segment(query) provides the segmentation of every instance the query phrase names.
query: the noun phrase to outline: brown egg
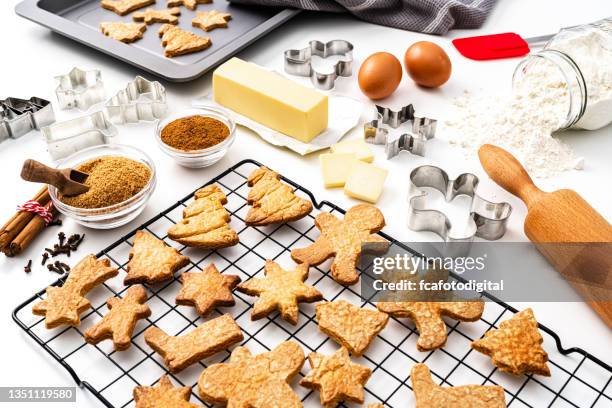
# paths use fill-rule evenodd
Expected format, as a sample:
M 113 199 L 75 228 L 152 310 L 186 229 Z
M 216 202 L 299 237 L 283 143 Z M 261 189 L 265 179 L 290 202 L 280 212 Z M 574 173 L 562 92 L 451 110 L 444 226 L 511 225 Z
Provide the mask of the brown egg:
M 371 55 L 363 62 L 360 68 L 358 76 L 358 83 L 363 93 L 371 99 L 375 100 L 384 98 L 392 94 L 400 84 L 402 76 L 402 69 L 400 61 L 390 53 L 384 52 L 379 52 Z
M 452 69 L 451 61 L 446 53 L 441 47 L 434 43 L 426 41 L 421 41 L 414 44 L 406 50 L 404 59 L 405 67 L 408 74 L 417 84 L 425 87 L 434 88 L 438 87 L 447 82 L 450 77 Z

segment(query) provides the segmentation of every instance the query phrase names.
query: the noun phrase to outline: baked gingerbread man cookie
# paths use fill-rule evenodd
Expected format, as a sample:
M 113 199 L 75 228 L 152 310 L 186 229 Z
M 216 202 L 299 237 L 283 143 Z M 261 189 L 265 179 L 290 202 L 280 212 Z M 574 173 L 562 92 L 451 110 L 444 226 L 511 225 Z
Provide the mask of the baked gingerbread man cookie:
M 151 387 L 147 386 L 138 386 L 134 388 L 133 393 L 136 408 L 200 408 L 201 406 L 196 404 L 190 403 L 189 399 L 191 395 L 191 387 L 174 387 L 168 377 L 165 373 L 156 385 Z
M 159 23 L 178 24 L 179 19 L 178 17 L 182 13 L 178 7 L 172 7 L 174 8 L 162 9 L 152 9 L 150 8 L 144 11 L 134 13 L 132 17 L 134 21 L 139 22 L 143 22 L 148 25 Z

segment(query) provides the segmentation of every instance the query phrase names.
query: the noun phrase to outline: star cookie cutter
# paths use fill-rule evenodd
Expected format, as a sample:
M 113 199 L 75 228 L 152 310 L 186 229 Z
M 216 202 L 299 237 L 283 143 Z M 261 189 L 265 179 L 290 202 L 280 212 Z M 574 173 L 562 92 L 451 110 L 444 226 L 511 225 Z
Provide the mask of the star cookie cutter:
M 310 77 L 314 86 L 323 90 L 330 90 L 334 88 L 337 77 L 348 77 L 352 75 L 353 59 L 352 53 L 354 47 L 350 42 L 343 40 L 333 40 L 326 43 L 314 40 L 309 42 L 309 46 L 302 49 L 291 49 L 284 52 L 284 68 L 286 73 L 297 76 Z M 332 56 L 339 56 L 342 58 L 333 65 L 333 72 L 325 73 L 315 70 L 312 66 L 312 57 L 314 56 L 325 58 Z
M 16 139 L 26 134 L 35 129 L 39 130 L 55 121 L 54 111 L 50 102 L 41 98 L 33 97 L 28 100 L 10 97 L 0 101 L 0 142 L 4 141 L 10 138 Z
M 412 104 L 410 104 L 397 111 L 376 104 L 377 118 L 364 124 L 364 138 L 367 143 L 385 146 L 385 151 L 388 159 L 395 157 L 402 151 L 407 151 L 420 156 L 424 155 L 426 142 L 435 136 L 437 124 L 437 120 L 424 117 L 418 117 L 414 115 L 415 110 Z M 389 130 L 383 126 L 387 125 L 393 129 L 397 129 L 401 125 L 410 121 L 412 124 L 411 132 L 406 133 L 399 135 L 391 134 Z
M 75 67 L 67 74 L 54 77 L 58 85 L 55 92 L 61 109 L 78 109 L 82 111 L 86 111 L 92 106 L 104 100 L 105 96 L 105 91 L 101 76 L 100 70 L 85 71 Z
M 483 198 L 476 192 L 479 181 L 478 177 L 471 173 L 464 173 L 452 180 L 444 170 L 436 166 L 424 165 L 415 168 L 410 174 L 410 185 L 408 205 L 408 227 L 415 231 L 430 231 L 436 233 L 446 242 L 472 242 L 475 236 L 488 240 L 498 240 L 505 234 L 507 221 L 512 211 L 512 206 L 506 202 L 494 203 Z M 451 221 L 445 214 L 437 210 L 428 209 L 426 204 L 428 193 L 418 189 L 425 187 L 433 188 L 442 193 L 446 201 L 450 202 L 457 196 L 466 195 L 472 198 L 470 205 L 470 220 L 467 232 L 463 235 L 457 236 L 453 234 Z
M 162 118 L 165 114 L 167 109 L 166 92 L 164 87 L 158 81 L 150 81 L 138 75 L 134 80 L 128 83 L 125 89 L 119 91 L 116 95 L 106 102 L 105 109 L 110 121 L 114 124 L 136 123 L 140 121 L 151 121 Z

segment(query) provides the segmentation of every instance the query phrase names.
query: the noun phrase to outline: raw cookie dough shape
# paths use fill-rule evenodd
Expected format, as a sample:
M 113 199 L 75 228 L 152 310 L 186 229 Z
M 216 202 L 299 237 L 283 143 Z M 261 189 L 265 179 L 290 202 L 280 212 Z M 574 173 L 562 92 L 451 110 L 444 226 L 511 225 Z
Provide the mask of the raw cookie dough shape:
M 49 286 L 46 290 L 47 298 L 34 305 L 32 311 L 36 315 L 45 316 L 45 326 L 49 329 L 63 325 L 76 326 L 80 325 L 80 315 L 92 305 L 84 296 L 95 287 L 118 274 L 118 270 L 110 266 L 110 259 L 96 259 L 95 255 L 90 254 L 83 258 L 70 272 L 63 286 Z
M 319 391 L 321 405 L 325 408 L 333 408 L 337 406 L 340 401 L 364 403 L 364 387 L 371 375 L 371 370 L 366 367 L 352 362 L 347 349 L 342 347 L 333 354 L 328 356 L 314 352 L 308 354 L 308 359 L 312 369 L 300 382 L 300 385 L 310 389 L 314 389 Z
M 174 274 L 189 263 L 189 258 L 179 253 L 176 249 L 169 246 L 149 233 L 144 231 L 137 231 L 134 240 L 134 244 L 129 255 L 130 259 L 127 266 L 127 274 L 124 280 L 125 285 L 137 283 L 144 283 L 153 284 L 172 279 Z
M 84 337 L 87 342 L 91 344 L 97 344 L 106 339 L 112 339 L 115 350 L 126 350 L 131 345 L 131 337 L 138 320 L 148 318 L 151 314 L 151 310 L 145 303 L 147 299 L 147 294 L 145 288 L 139 284 L 128 288 L 124 298 L 112 297 L 107 300 L 107 304 L 109 310 L 101 320 L 84 333 Z
M 328 213 L 321 213 L 315 217 L 315 226 L 322 232 L 315 242 L 306 248 L 295 249 L 291 251 L 291 257 L 297 262 L 316 266 L 328 259 L 334 257 L 331 267 L 332 276 L 335 281 L 344 285 L 352 285 L 358 282 L 359 275 L 356 269 L 362 252 L 362 243 L 374 244 L 372 250 L 383 252 L 387 250 L 389 244 L 387 240 L 374 234 L 384 228 L 385 222 L 383 214 L 375 206 L 367 204 L 360 204 L 348 209 L 342 221 Z
M 190 403 L 189 399 L 191 395 L 191 387 L 174 387 L 166 374 L 164 374 L 156 385 L 151 387 L 147 386 L 138 386 L 134 388 L 133 395 L 135 402 L 135 408 L 200 408 L 200 405 Z
M 144 337 L 147 344 L 164 359 L 165 364 L 172 373 L 177 373 L 194 363 L 211 356 L 243 340 L 241 329 L 230 315 L 226 314 L 206 322 L 186 334 L 178 336 L 170 336 L 156 326 L 145 330 Z
M 530 373 L 546 376 L 550 376 L 550 370 L 547 364 L 548 356 L 542 347 L 543 339 L 539 331 L 537 322 L 531 308 L 528 308 L 514 315 L 511 319 L 501 322 L 498 329 L 489 330 L 482 338 L 472 342 L 472 348 L 491 357 L 493 364 L 502 371 L 515 375 Z
M 155 4 L 155 0 L 101 0 L 101 7 L 108 10 L 112 11 L 121 16 L 131 13 L 131 12 L 150 5 Z
M 213 0 L 168 0 L 167 5 L 169 7 L 181 6 L 181 5 L 191 10 L 196 10 L 198 4 L 209 4 L 213 2 Z
M 263 226 L 278 223 L 285 223 L 297 220 L 302 218 L 309 214 L 312 210 L 312 203 L 308 200 L 298 197 L 290 186 L 282 182 L 279 174 L 263 166 L 251 172 L 246 183 L 251 187 L 247 197 L 247 202 L 251 207 L 248 212 L 245 221 L 246 224 L 252 226 Z
M 143 22 L 148 25 L 156 23 L 165 23 L 174 25 L 178 24 L 179 19 L 178 17 L 181 13 L 179 7 L 172 7 L 174 8 L 162 9 L 152 9 L 150 8 L 144 11 L 134 13 L 132 17 L 134 21 Z
M 195 192 L 195 200 L 188 205 L 183 211 L 183 220 L 168 229 L 169 238 L 184 245 L 209 249 L 218 249 L 236 245 L 239 241 L 238 233 L 229 226 L 230 214 L 224 207 L 227 202 L 227 197 L 217 185 L 213 184 L 205 187 Z
M 220 12 L 216 10 L 212 10 L 204 12 L 197 12 L 196 17 L 192 21 L 192 25 L 203 30 L 207 32 L 212 30 L 216 28 L 227 28 L 229 20 L 232 18 L 230 13 L 226 13 Z
M 304 283 L 308 276 L 309 267 L 305 264 L 298 265 L 294 270 L 286 271 L 273 261 L 267 260 L 265 266 L 265 278 L 252 278 L 239 285 L 237 290 L 252 296 L 259 296 L 253 307 L 251 319 L 256 320 L 264 317 L 276 310 L 280 311 L 281 318 L 294 325 L 298 323 L 299 309 L 298 302 L 305 302 L 311 303 L 322 299 L 323 295 L 315 288 Z
M 176 304 L 181 305 L 191 306 L 195 307 L 198 314 L 205 316 L 212 312 L 214 308 L 221 306 L 233 306 L 235 302 L 232 291 L 241 280 L 239 276 L 221 274 L 217 269 L 215 265 L 211 263 L 202 272 L 183 272 L 180 278 L 182 285 L 180 292 L 176 295 Z
M 465 386 L 443 387 L 433 382 L 429 368 L 424 364 L 417 364 L 412 367 L 411 374 L 412 387 L 415 394 L 416 404 L 416 408 L 446 408 L 453 407 L 486 408 L 506 408 L 504 387 L 498 386 L 466 385 Z
M 101 22 L 100 25 L 101 32 L 105 35 L 118 41 L 129 43 L 137 41 L 143 38 L 143 33 L 147 30 L 146 24 L 142 23 L 108 22 Z
M 171 24 L 164 24 L 159 31 L 159 35 L 161 39 L 162 45 L 165 49 L 165 56 L 171 58 L 204 50 L 212 45 L 212 40 L 208 37 L 203 37 L 188 31 L 183 30 L 176 26 Z
M 224 404 L 228 407 L 245 408 L 269 408 L 273 407 L 294 408 L 301 408 L 302 404 L 299 397 L 292 389 L 289 384 L 294 376 L 299 372 L 304 362 L 304 352 L 298 344 L 292 341 L 285 341 L 269 352 L 262 353 L 254 356 L 246 347 L 237 347 L 231 354 L 229 363 L 214 364 L 204 370 L 199 378 L 198 383 L 200 397 L 206 402 Z
M 361 356 L 365 351 L 373 340 L 384 328 L 388 321 L 388 315 L 377 310 L 360 308 L 344 300 L 321 303 L 316 306 L 316 315 L 319 329 L 342 346 L 346 347 L 350 353 L 356 356 Z

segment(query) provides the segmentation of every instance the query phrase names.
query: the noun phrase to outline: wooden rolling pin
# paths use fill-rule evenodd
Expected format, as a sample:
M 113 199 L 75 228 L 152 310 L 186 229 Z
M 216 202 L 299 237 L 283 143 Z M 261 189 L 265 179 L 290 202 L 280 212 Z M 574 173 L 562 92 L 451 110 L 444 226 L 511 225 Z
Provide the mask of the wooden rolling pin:
M 527 206 L 528 211 L 524 224 L 524 232 L 553 267 L 564 276 L 611 329 L 612 327 L 612 225 L 573 190 L 564 189 L 553 192 L 545 192 L 536 187 L 529 175 L 516 158 L 506 151 L 496 146 L 485 144 L 479 150 L 480 161 L 487 174 L 504 189 L 521 199 Z

